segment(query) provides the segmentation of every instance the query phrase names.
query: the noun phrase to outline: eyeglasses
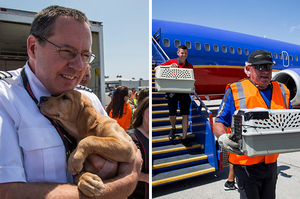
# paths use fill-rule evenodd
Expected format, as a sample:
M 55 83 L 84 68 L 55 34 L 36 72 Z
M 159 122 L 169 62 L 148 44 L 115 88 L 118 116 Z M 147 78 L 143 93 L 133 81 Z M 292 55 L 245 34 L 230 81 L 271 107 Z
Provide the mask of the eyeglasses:
M 70 59 L 74 58 L 77 54 L 81 54 L 82 60 L 85 63 L 90 63 L 94 60 L 96 56 L 93 54 L 89 52 L 87 52 L 79 53 L 78 50 L 75 49 L 70 47 L 61 47 L 51 42 L 45 38 L 44 37 L 36 36 L 37 37 L 45 41 L 46 41 L 51 44 L 60 49 L 58 51 L 61 57 L 66 59 Z
M 272 70 L 272 66 L 274 65 L 271 64 L 259 64 L 257 65 L 253 65 L 255 69 L 259 70 L 260 71 L 264 70 L 266 68 L 268 70 Z

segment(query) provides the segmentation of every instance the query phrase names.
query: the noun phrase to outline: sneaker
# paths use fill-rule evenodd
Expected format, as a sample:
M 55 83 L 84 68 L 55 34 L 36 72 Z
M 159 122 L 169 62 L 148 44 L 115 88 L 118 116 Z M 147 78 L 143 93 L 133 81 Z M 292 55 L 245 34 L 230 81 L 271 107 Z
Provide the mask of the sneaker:
M 183 139 L 182 140 L 182 144 L 186 147 L 191 147 L 192 145 L 187 139 L 187 138 Z
M 234 190 L 238 189 L 236 186 L 234 181 L 232 182 L 226 181 L 226 183 L 224 185 L 224 190 L 226 191 L 230 190 Z
M 174 139 L 175 135 L 176 129 L 171 129 L 171 130 L 168 137 L 169 137 L 169 140 L 172 141 Z

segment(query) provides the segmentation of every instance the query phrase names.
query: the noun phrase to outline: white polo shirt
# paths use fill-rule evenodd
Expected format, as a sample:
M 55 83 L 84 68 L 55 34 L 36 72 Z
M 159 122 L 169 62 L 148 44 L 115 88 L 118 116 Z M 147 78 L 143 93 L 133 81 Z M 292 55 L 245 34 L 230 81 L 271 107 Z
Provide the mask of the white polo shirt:
M 64 144 L 57 131 L 47 118 L 41 114 L 36 104 L 32 99 L 24 88 L 21 76 L 21 68 L 13 71 L 8 71 L 14 76 L 0 81 L 0 183 L 15 182 L 42 182 L 65 183 L 73 183 L 73 176 L 67 169 L 67 164 Z M 25 70 L 31 89 L 38 100 L 43 96 L 50 96 L 50 94 L 32 72 L 26 62 Z M 77 90 L 88 95 L 91 99 L 94 105 L 103 115 L 107 115 L 101 103 L 95 94 L 84 90 Z

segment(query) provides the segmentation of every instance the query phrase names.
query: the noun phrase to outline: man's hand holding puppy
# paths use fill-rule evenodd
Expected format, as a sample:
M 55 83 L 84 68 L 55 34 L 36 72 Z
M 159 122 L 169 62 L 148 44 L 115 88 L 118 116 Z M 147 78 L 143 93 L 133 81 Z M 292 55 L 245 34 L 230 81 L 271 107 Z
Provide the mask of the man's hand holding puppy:
M 114 166 L 111 172 L 103 180 L 105 184 L 104 189 L 100 190 L 95 190 L 98 194 L 96 195 L 104 195 L 107 193 L 105 192 L 110 192 L 111 186 L 113 186 L 112 182 L 114 182 L 114 181 L 122 178 L 126 178 L 126 183 L 128 183 L 129 178 L 131 181 L 130 186 L 124 187 L 126 186 L 118 186 L 123 188 L 120 190 L 116 190 L 115 194 L 110 196 L 112 199 L 119 198 L 125 198 L 132 193 L 135 188 L 137 183 L 137 179 L 139 178 L 141 172 L 142 162 L 143 162 L 140 150 L 137 150 L 134 162 L 130 163 L 121 163 L 113 162 Z M 99 155 L 91 154 L 91 156 L 90 154 L 85 162 L 84 167 L 85 171 L 96 174 L 100 176 L 102 175 L 101 170 L 104 169 L 106 160 L 100 156 Z M 124 182 L 120 181 L 119 181 L 120 184 Z M 119 193 L 123 193 L 123 195 L 121 194 Z

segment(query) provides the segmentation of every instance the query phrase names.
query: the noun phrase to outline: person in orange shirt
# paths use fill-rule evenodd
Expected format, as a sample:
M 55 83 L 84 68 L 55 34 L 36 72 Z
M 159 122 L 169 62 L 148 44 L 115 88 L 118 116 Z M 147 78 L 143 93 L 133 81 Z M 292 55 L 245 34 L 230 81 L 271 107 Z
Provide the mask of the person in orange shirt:
M 292 108 L 290 102 L 290 93 L 285 85 L 276 81 L 271 81 L 272 75 L 272 68 L 274 63 L 270 52 L 263 50 L 256 50 L 249 55 L 248 62 L 246 62 L 245 71 L 248 77 L 237 82 L 230 84 L 227 88 L 214 123 L 214 133 L 218 139 L 218 144 L 229 152 L 229 162 L 233 164 L 233 168 L 240 194 L 240 199 L 275 199 L 275 193 L 277 177 L 277 160 L 278 154 L 272 155 L 258 156 L 250 157 L 242 153 L 239 149 L 239 144 L 231 140 L 232 134 L 227 134 L 227 128 L 231 126 L 231 119 L 235 110 L 244 109 L 250 109 L 258 107 L 269 109 L 288 109 Z
M 135 87 L 133 87 L 132 90 L 132 96 L 130 96 L 134 99 L 137 99 L 138 97 L 138 92 L 137 92 Z
M 114 93 L 113 97 L 111 101 L 108 106 L 107 105 L 106 111 L 109 116 L 110 117 L 116 120 L 121 127 L 126 131 L 131 124 L 132 112 L 130 104 L 128 103 L 127 102 L 129 98 L 128 93 L 129 90 L 128 87 L 124 86 L 118 86 Z

